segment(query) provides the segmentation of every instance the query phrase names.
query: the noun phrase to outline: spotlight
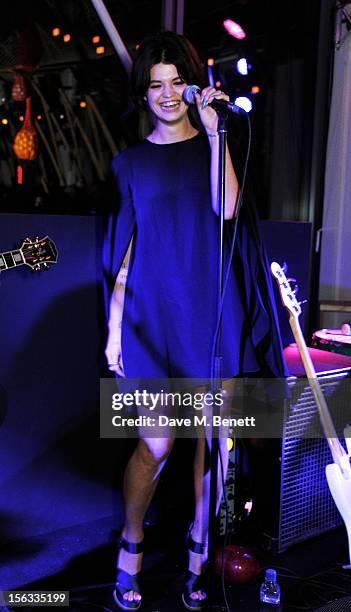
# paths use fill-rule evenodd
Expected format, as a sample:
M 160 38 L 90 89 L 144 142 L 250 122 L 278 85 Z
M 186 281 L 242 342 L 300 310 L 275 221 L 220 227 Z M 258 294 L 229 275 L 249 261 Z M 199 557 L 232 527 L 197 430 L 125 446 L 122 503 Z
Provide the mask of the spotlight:
M 258 86 L 252 86 L 251 91 L 252 94 L 256 94 L 260 92 L 260 87 Z
M 99 54 L 100 55 L 105 53 L 105 47 L 103 46 L 98 46 L 100 47 L 96 47 L 96 54 Z
M 253 107 L 251 100 L 245 96 L 239 96 L 234 101 L 236 105 L 243 109 L 248 113 L 252 110 L 252 105 Z
M 213 66 L 215 62 L 213 58 L 209 58 L 207 61 L 207 65 L 209 66 Z
M 8 119 L 4 118 L 1 120 L 2 125 L 3 124 L 4 125 L 8 125 Z
M 233 439 L 229 438 L 227 440 L 227 447 L 229 452 L 233 449 L 234 443 Z
M 244 76 L 248 75 L 248 71 L 250 67 L 247 62 L 246 58 L 243 57 L 239 59 L 236 64 L 237 72 L 242 75 Z
M 37 120 L 40 121 L 42 120 L 42 115 L 38 114 L 40 115 L 37 115 Z
M 24 120 L 24 116 L 22 115 L 19 116 L 19 121 L 23 122 Z
M 86 108 L 87 106 L 87 105 L 86 101 L 82 101 L 84 100 L 80 101 L 79 106 L 82 108 Z
M 246 38 L 246 34 L 239 24 L 229 19 L 228 19 L 223 22 L 223 25 L 226 30 L 230 35 L 239 40 Z
M 63 37 L 64 42 L 66 43 L 70 41 L 71 39 L 71 35 L 69 34 L 65 34 Z
M 52 35 L 53 37 L 57 37 L 60 36 L 61 32 L 60 28 L 56 27 L 52 29 Z
M 219 81 L 216 81 L 215 85 L 217 88 L 221 87 L 221 81 L 217 80 Z
M 95 44 L 98 44 L 100 41 L 100 36 L 95 36 L 92 38 L 92 42 Z

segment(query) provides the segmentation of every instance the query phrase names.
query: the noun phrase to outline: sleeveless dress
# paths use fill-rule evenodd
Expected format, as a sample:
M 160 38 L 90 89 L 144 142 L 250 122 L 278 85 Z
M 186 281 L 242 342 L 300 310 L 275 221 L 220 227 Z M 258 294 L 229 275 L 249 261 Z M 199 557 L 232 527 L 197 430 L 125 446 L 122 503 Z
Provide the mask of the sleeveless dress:
M 211 377 L 211 355 L 217 319 L 218 279 L 219 221 L 211 206 L 210 181 L 210 151 L 207 139 L 202 133 L 188 140 L 169 144 L 154 144 L 147 140 L 122 152 L 115 158 L 113 165 L 119 196 L 119 213 L 116 219 L 117 225 L 112 232 L 112 250 L 116 249 L 124 255 L 132 232 L 134 236 L 126 288 L 122 326 L 122 351 L 125 375 L 130 378 L 143 377 L 148 378 Z M 222 334 L 223 377 L 230 377 L 259 370 L 251 335 L 247 332 L 245 308 L 235 273 L 235 264 L 231 270 L 224 303 Z M 229 239 L 225 244 L 225 271 L 229 252 Z

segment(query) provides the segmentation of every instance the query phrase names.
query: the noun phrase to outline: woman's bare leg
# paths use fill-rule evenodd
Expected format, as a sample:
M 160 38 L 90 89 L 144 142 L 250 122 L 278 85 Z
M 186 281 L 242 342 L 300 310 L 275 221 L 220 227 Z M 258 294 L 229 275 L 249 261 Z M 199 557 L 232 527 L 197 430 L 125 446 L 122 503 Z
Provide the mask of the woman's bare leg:
M 127 466 L 124 477 L 125 524 L 122 530 L 122 536 L 129 542 L 138 543 L 142 541 L 144 536 L 143 527 L 143 521 L 147 510 L 154 494 L 162 470 L 173 447 L 174 439 L 170 438 L 145 438 L 140 440 Z M 133 575 L 141 570 L 142 554 L 137 555 L 129 553 L 121 548 L 118 559 L 118 568 L 123 570 Z M 141 597 L 140 592 L 128 591 L 123 598 L 130 601 L 140 601 Z

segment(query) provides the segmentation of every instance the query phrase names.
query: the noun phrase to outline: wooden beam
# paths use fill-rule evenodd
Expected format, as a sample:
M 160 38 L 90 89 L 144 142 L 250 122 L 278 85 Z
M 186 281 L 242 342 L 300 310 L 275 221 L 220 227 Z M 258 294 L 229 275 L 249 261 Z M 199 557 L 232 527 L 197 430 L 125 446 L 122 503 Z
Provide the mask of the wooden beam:
M 132 60 L 126 47 L 122 39 L 119 34 L 115 25 L 112 20 L 110 15 L 107 10 L 103 1 L 104 0 L 90 0 L 94 6 L 117 53 L 124 67 L 130 76 L 132 64 Z
M 179 34 L 183 34 L 184 30 L 184 0 L 162 0 L 162 30 L 170 30 L 175 32 Z

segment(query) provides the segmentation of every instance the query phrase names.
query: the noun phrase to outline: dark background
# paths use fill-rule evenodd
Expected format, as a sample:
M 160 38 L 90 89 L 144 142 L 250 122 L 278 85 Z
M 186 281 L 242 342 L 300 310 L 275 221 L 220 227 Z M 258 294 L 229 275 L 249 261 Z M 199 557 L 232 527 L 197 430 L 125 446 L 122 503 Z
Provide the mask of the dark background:
M 253 133 L 250 162 L 250 177 L 255 189 L 258 210 L 262 218 L 311 221 L 311 204 L 309 200 L 309 186 L 317 72 L 317 52 L 321 13 L 329 3 L 318 0 L 303 1 L 251 0 L 218 1 L 208 7 L 198 0 L 185 2 L 184 33 L 193 42 L 205 64 L 210 56 L 216 60 L 215 75 L 220 79 L 222 88 L 234 99 L 238 94 L 251 96 L 254 107 L 250 115 Z M 0 24 L 0 85 L 2 89 L 0 115 L 9 119 L 9 126 L 0 126 L 4 138 L 0 154 L 5 164 L 12 155 L 11 143 L 17 130 L 22 126 L 18 118 L 23 115 L 24 103 L 11 101 L 11 89 L 15 73 L 7 71 L 23 65 L 39 66 L 32 75 L 26 73 L 28 89 L 32 94 L 33 116 L 42 115 L 41 128 L 49 136 L 41 101 L 31 87 L 31 79 L 35 80 L 69 140 L 69 131 L 66 120 L 59 118 L 64 111 L 58 91 L 64 82 L 64 74 L 68 69 L 74 77 L 73 110 L 87 128 L 86 112 L 78 106 L 87 93 L 93 97 L 118 147 L 126 146 L 138 139 L 138 121 L 129 100 L 128 78 L 106 34 L 93 5 L 87 0 L 64 1 L 40 0 L 26 4 L 16 0 L 6 3 L 6 17 Z M 41 154 L 48 176 L 48 194 L 40 183 L 41 172 L 38 161 L 23 164 L 26 185 L 14 188 L 16 178 L 13 172 L 11 187 L 0 178 L 0 211 L 48 212 L 88 214 L 101 213 L 109 204 L 110 190 L 106 181 L 98 177 L 83 144 L 79 142 L 84 170 L 83 178 L 60 186 L 42 142 Z M 159 31 L 162 26 L 163 2 L 132 0 L 117 2 L 107 0 L 106 5 L 131 56 L 136 46 L 145 35 Z M 228 35 L 222 24 L 227 17 L 239 22 L 247 33 L 246 39 L 240 42 Z M 251 66 L 247 77 L 239 75 L 235 68 L 236 59 L 244 55 Z M 246 149 L 247 134 L 243 125 L 237 124 L 235 129 L 242 155 Z M 51 32 L 56 25 L 72 35 L 71 43 L 64 44 L 61 37 L 53 39 Z M 106 48 L 105 56 L 97 56 L 90 38 L 98 34 Z M 106 180 L 112 155 L 107 146 L 102 153 Z M 249 94 L 253 85 L 261 87 L 257 95 Z M 327 19 L 334 17 L 332 10 Z

